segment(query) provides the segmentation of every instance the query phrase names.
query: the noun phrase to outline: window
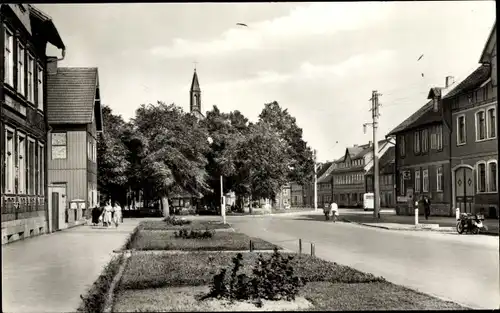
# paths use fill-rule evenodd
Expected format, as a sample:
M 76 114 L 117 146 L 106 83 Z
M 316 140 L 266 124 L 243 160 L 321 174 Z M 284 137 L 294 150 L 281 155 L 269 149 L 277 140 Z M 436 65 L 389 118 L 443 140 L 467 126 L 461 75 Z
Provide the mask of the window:
M 26 192 L 26 138 L 24 134 L 19 133 L 17 134 L 18 142 L 17 140 L 18 149 L 17 147 L 18 155 L 17 153 L 18 161 L 18 193 L 21 194 L 25 194 Z
M 424 169 L 422 172 L 423 182 L 422 187 L 422 191 L 424 192 L 428 192 L 429 190 L 429 184 L 428 169 Z
M 406 150 L 405 141 L 405 137 L 406 136 L 403 135 L 399 136 L 399 153 L 401 157 L 404 157 L 405 155 Z
M 45 169 L 45 152 L 44 145 L 39 143 L 38 148 L 38 195 L 44 195 L 45 181 L 44 173 Z
M 414 134 L 414 152 L 415 154 L 419 154 L 421 152 L 420 147 L 420 132 L 418 131 L 417 130 Z
M 52 159 L 66 159 L 67 157 L 67 134 L 65 133 L 52 133 L 51 137 L 52 151 Z
M 94 162 L 98 163 L 97 162 L 97 142 L 94 138 L 93 141 L 93 150 Z
M 415 182 L 414 191 L 416 192 L 420 192 L 421 180 L 420 169 L 416 169 L 415 172 Z
M 23 95 L 25 95 L 25 50 L 24 46 L 20 43 L 18 43 L 17 58 L 18 65 L 17 70 L 17 90 Z
M 432 99 L 433 109 L 436 113 L 439 109 L 439 101 L 437 97 L 436 97 Z
M 443 138 L 442 125 L 437 125 L 435 129 L 436 133 L 436 149 L 438 150 L 442 150 L 443 148 Z
M 437 178 L 436 185 L 436 191 L 443 191 L 443 187 L 444 183 L 443 178 L 444 178 L 443 173 L 443 166 L 438 166 L 436 169 L 436 180 Z
M 35 140 L 31 138 L 28 138 L 27 160 L 27 167 L 28 171 L 27 180 L 27 190 L 29 195 L 34 195 L 36 194 L 35 189 L 35 178 L 36 174 L 35 155 Z
M 400 178 L 399 185 L 400 183 L 399 192 L 401 196 L 405 196 L 405 183 L 404 178 L 405 180 L 404 173 L 405 172 L 400 172 Z
M 428 152 L 428 131 L 429 130 L 425 129 L 423 131 L 422 129 L 421 138 L 422 145 L 421 149 L 423 153 Z
M 477 191 L 480 192 L 486 192 L 486 182 L 487 184 L 486 177 L 486 163 L 484 162 L 478 162 L 476 166 L 476 172 L 477 178 L 476 176 L 477 184 Z
M 4 81 L 8 84 L 13 87 L 14 85 L 14 55 L 13 34 L 10 30 L 5 27 L 4 42 Z
M 43 81 L 44 77 L 43 76 L 44 74 L 43 69 L 41 65 L 38 65 L 37 68 L 38 68 L 37 79 L 37 101 L 38 109 L 43 111 L 44 108 L 43 103 L 43 94 L 44 96 L 43 87 Z
M 488 121 L 487 125 L 488 129 L 488 137 L 489 139 L 497 137 L 496 136 L 496 110 L 493 106 L 493 108 L 489 108 L 487 111 Z
M 457 117 L 457 145 L 462 145 L 466 143 L 466 122 L 465 115 L 462 115 Z
M 34 103 L 34 94 L 35 90 L 34 85 L 35 81 L 34 80 L 34 59 L 32 55 L 28 53 L 28 61 L 27 82 L 28 86 L 27 93 L 27 99 L 32 103 Z
M 483 140 L 486 138 L 486 128 L 485 111 L 483 110 L 481 110 L 476 113 L 476 141 Z
M 10 194 L 14 193 L 15 174 L 14 149 L 14 130 L 10 128 L 6 127 L 5 130 L 5 149 L 6 153 L 5 158 L 5 192 Z
M 491 192 L 497 192 L 497 182 L 498 178 L 497 167 L 497 161 L 488 161 L 488 191 Z

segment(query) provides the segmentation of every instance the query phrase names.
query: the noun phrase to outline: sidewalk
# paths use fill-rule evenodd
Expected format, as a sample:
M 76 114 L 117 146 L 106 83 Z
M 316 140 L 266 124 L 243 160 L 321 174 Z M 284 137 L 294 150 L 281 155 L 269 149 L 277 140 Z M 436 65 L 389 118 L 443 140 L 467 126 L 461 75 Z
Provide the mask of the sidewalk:
M 58 232 L 12 243 L 2 246 L 2 312 L 75 312 L 81 301 L 80 295 L 85 293 L 101 273 L 102 269 L 109 261 L 113 255 L 112 251 L 121 247 L 129 235 L 142 219 L 127 219 L 117 228 L 101 229 L 88 226 L 81 226 Z
M 414 216 L 405 216 L 389 214 L 381 214 L 381 219 L 375 219 L 372 214 L 341 214 L 341 218 L 347 221 L 362 224 L 369 226 L 391 229 L 407 230 L 414 229 Z M 457 222 L 454 217 L 440 217 L 430 216 L 427 221 L 423 216 L 419 216 L 419 224 L 439 224 L 439 228 L 444 231 L 451 231 L 453 228 L 456 232 L 455 228 Z M 487 233 L 489 234 L 498 236 L 499 232 L 499 219 L 486 219 L 484 222 L 488 229 Z

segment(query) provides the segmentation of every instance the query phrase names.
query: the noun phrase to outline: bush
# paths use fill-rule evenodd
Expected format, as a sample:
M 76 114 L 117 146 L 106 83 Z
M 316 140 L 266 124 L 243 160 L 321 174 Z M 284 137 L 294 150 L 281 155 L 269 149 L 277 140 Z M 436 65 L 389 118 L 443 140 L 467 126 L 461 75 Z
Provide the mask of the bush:
M 176 218 L 175 216 L 167 216 L 163 221 L 170 225 L 179 226 L 187 225 L 191 224 L 191 221 L 183 219 Z
M 121 255 L 113 258 L 104 269 L 102 273 L 94 283 L 85 296 L 81 295 L 80 296 L 82 303 L 77 311 L 80 312 L 103 312 L 107 294 L 112 282 L 114 278 L 117 274 L 121 263 L 123 260 L 123 255 L 119 254 Z
M 240 252 L 232 259 L 233 265 L 229 282 L 226 278 L 227 269 L 222 269 L 218 274 L 214 275 L 210 292 L 205 298 L 215 297 L 216 298 L 225 298 L 232 301 L 237 300 L 255 300 L 257 306 L 262 306 L 262 300 L 294 300 L 299 291 L 299 288 L 304 285 L 302 281 L 294 272 L 294 267 L 289 263 L 295 258 L 291 255 L 284 257 L 275 249 L 271 257 L 267 259 L 261 254 L 257 260 L 251 276 L 244 274 L 238 274 L 239 270 L 243 268 L 243 256 Z
M 213 237 L 215 233 L 216 232 L 212 230 L 208 230 L 208 227 L 205 231 L 201 231 L 193 230 L 189 231 L 188 229 L 182 229 L 174 233 L 175 238 L 192 239 L 208 239 Z

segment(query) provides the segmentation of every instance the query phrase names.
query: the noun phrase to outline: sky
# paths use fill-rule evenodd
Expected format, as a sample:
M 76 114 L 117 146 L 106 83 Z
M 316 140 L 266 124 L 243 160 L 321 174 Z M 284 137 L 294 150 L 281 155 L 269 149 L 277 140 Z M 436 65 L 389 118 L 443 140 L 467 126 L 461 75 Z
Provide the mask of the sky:
M 102 102 L 128 121 L 140 105 L 159 101 L 180 105 L 185 111 L 189 111 L 189 93 L 195 62 L 202 92 L 202 109 L 204 113 L 215 105 L 223 112 L 238 110 L 255 122 L 265 103 L 276 101 L 295 117 L 309 146 L 318 150 L 318 161 L 332 160 L 343 156 L 346 146 L 368 143 L 373 138 L 370 127 L 363 133 L 363 123 L 371 122 L 370 100 L 373 89 L 380 93 L 379 140 L 426 102 L 427 93 L 431 87 L 443 87 L 446 76 L 453 76 L 458 83 L 479 66 L 478 61 L 496 17 L 495 1 L 471 1 L 411 2 L 208 3 L 106 4 L 46 4 L 37 6 L 52 18 L 67 48 L 66 56 L 59 66 L 78 67 L 98 67 Z M 58 56 L 61 52 L 50 46 L 47 54 Z M 244 22 L 248 27 L 236 26 Z

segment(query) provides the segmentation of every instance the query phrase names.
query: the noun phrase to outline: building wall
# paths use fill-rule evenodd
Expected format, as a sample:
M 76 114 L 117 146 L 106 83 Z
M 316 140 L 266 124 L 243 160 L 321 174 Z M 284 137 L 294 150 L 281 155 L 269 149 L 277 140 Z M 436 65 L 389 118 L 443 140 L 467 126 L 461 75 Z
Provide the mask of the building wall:
M 303 190 L 302 186 L 296 183 L 292 183 L 290 184 L 291 192 L 291 206 L 294 207 L 302 207 L 304 203 Z
M 326 204 L 330 204 L 332 200 L 332 183 L 330 182 L 324 182 L 322 183 L 318 183 L 318 189 L 317 193 L 318 197 L 318 206 L 319 208 L 323 208 Z
M 394 185 L 394 174 L 381 174 L 379 177 L 380 202 L 381 207 L 394 208 L 396 204 L 396 201 Z M 368 174 L 364 177 L 366 177 L 366 193 L 370 193 L 374 192 L 373 179 L 373 174 Z
M 443 123 L 434 123 L 429 125 L 423 126 L 415 130 L 406 131 L 396 136 L 396 160 L 397 168 L 395 180 L 396 182 L 396 197 L 397 201 L 396 208 L 398 214 L 403 214 L 410 215 L 414 214 L 414 203 L 420 196 L 424 195 L 430 198 L 431 202 L 431 215 L 444 216 L 451 216 L 453 213 L 451 207 L 451 196 L 450 153 L 450 132 Z M 428 129 L 428 152 L 424 153 L 415 153 L 414 148 L 414 133 L 421 130 Z M 431 133 L 432 127 L 438 125 L 442 125 L 442 149 L 432 149 L 431 144 Z M 429 188 L 426 193 L 420 185 L 420 191 L 415 191 L 415 171 L 420 171 L 420 183 L 422 186 L 423 178 L 423 170 L 428 169 Z M 443 166 L 443 191 L 436 191 L 437 181 L 437 175 L 436 171 L 438 166 Z M 401 138 L 403 135 L 405 139 L 405 153 L 403 157 L 401 154 Z M 403 179 L 405 171 L 407 175 L 406 179 Z
M 87 186 L 88 188 L 87 147 L 87 134 L 85 125 L 79 126 L 66 126 L 52 125 L 53 129 L 49 134 L 49 138 L 52 138 L 52 133 L 59 132 L 66 132 L 66 147 L 67 151 L 66 159 L 52 159 L 52 142 L 49 140 L 48 179 L 49 185 L 66 183 L 66 194 L 67 198 L 65 210 L 70 210 L 70 203 L 74 200 L 82 200 L 86 201 L 86 208 L 89 208 Z M 83 215 L 89 212 L 88 211 L 78 213 L 75 220 L 74 214 L 70 213 L 68 221 L 69 225 L 81 219 Z
M 45 79 L 46 60 L 45 49 L 46 43 L 30 35 L 24 28 L 16 16 L 9 9 L 18 9 L 13 5 L 2 5 L 0 13 L 0 58 L 1 62 L 0 79 L 0 126 L 1 186 L 0 191 L 2 230 L 2 244 L 48 232 L 47 231 L 46 204 L 47 185 L 46 159 L 45 151 L 46 143 L 45 93 L 46 93 Z M 20 190 L 19 181 L 19 152 L 17 134 L 23 134 L 35 140 L 35 154 L 36 190 L 31 193 Z M 22 96 L 17 88 L 18 76 L 18 40 L 25 47 L 24 65 L 26 70 L 28 62 L 28 53 L 32 54 L 34 61 L 34 90 L 33 101 L 28 101 L 26 97 Z M 14 144 L 12 153 L 13 159 L 15 178 L 13 190 L 6 190 L 6 145 L 5 130 L 6 126 L 14 130 Z M 13 73 L 13 86 L 9 86 L 5 80 L 4 56 L 5 48 L 5 24 L 13 34 L 13 61 L 15 65 Z M 41 105 L 38 99 L 38 70 L 37 66 L 41 66 L 43 78 L 41 98 Z M 28 89 L 28 78 L 27 71 L 24 73 L 25 93 Z M 29 13 L 18 11 L 19 15 L 29 20 Z M 40 144 L 44 147 L 40 152 Z M 28 156 L 27 148 L 24 155 Z M 37 168 L 40 162 L 42 168 Z M 32 29 L 33 34 L 38 30 Z
M 480 88 L 473 92 L 465 94 L 463 93 L 454 98 L 449 100 L 452 107 L 452 121 L 453 133 L 451 146 L 452 156 L 451 166 L 452 186 L 452 190 L 453 194 L 452 199 L 453 207 L 459 207 L 463 210 L 468 210 L 459 203 L 463 201 L 458 198 L 459 194 L 456 190 L 456 182 L 460 175 L 455 175 L 457 170 L 465 166 L 472 169 L 474 180 L 473 197 L 471 207 L 472 212 L 480 212 L 492 217 L 499 215 L 498 192 L 498 130 L 496 121 L 490 125 L 488 118 L 488 110 L 493 109 L 495 113 L 496 118 L 498 118 L 497 105 L 497 87 L 493 87 L 490 81 L 484 87 Z M 476 115 L 479 111 L 484 111 L 487 124 L 485 133 L 486 137 L 482 140 L 478 140 L 476 137 L 477 132 Z M 486 191 L 480 191 L 478 187 L 479 171 L 478 165 L 483 161 L 486 166 Z M 458 120 L 465 117 L 465 142 L 460 142 L 458 136 L 459 131 Z M 488 168 L 488 162 L 492 162 L 496 164 L 496 173 L 490 172 Z M 489 133 L 489 127 L 495 127 L 495 136 L 491 137 Z M 489 176 L 496 174 L 494 183 L 491 182 Z M 491 187 L 496 184 L 496 188 Z

